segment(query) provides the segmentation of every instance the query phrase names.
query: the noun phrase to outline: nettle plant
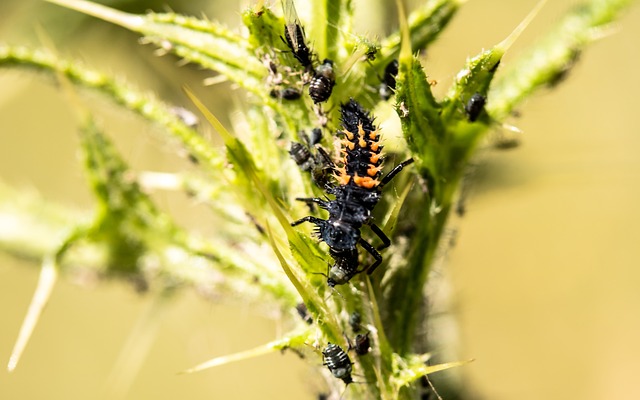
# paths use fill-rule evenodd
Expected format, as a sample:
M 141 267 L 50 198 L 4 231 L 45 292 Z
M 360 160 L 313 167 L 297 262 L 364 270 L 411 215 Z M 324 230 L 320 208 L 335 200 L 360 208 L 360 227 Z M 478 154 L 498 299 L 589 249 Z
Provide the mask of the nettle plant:
M 273 342 L 241 354 L 214 359 L 188 370 L 192 372 L 271 351 L 293 350 L 318 366 L 334 396 L 372 399 L 416 398 L 426 375 L 465 363 L 457 360 L 434 364 L 423 332 L 427 319 L 425 286 L 469 162 L 491 128 L 501 125 L 519 103 L 540 88 L 556 86 L 568 72 L 585 46 L 601 35 L 601 28 L 613 21 L 629 0 L 591 0 L 570 11 L 554 30 L 511 65 L 500 66 L 502 57 L 541 5 L 502 42 L 468 59 L 444 97 L 436 98 L 419 54 L 435 41 L 461 5 L 461 0 L 429 0 L 407 15 L 398 1 L 399 31 L 379 41 L 354 32 L 352 1 L 312 0 L 313 20 L 299 21 L 292 0 L 272 8 L 259 2 L 241 15 L 246 28 L 239 34 L 216 22 L 168 13 L 128 14 L 93 3 L 76 0 L 48 0 L 53 3 L 109 21 L 142 35 L 146 41 L 206 69 L 214 70 L 248 93 L 241 126 L 228 130 L 187 87 L 185 92 L 223 140 L 222 147 L 210 143 L 190 124 L 188 113 L 135 89 L 132 85 L 76 62 L 62 59 L 53 52 L 0 44 L 0 66 L 40 70 L 53 74 L 72 100 L 69 104 L 78 111 L 83 164 L 98 205 L 91 221 L 72 219 L 73 213 L 52 207 L 38 222 L 28 216 L 29 202 L 38 201 L 5 188 L 4 207 L 25 224 L 10 235 L 2 235 L 5 251 L 44 262 L 38 287 L 9 363 L 9 369 L 14 369 L 60 272 L 92 274 L 104 278 L 122 278 L 136 283 L 139 289 L 161 295 L 183 287 L 221 296 L 241 293 L 245 302 L 268 302 L 290 317 L 292 330 Z M 202 172 L 199 176 L 178 172 L 156 176 L 134 172 L 76 98 L 74 87 L 91 88 L 161 128 L 171 143 L 179 142 Z M 214 234 L 205 237 L 180 227 L 147 196 L 153 178 L 206 202 L 220 222 Z M 396 110 L 404 140 L 391 140 L 375 119 L 376 110 L 392 105 Z M 47 233 L 35 241 L 30 230 Z M 311 234 L 315 224 L 320 240 Z

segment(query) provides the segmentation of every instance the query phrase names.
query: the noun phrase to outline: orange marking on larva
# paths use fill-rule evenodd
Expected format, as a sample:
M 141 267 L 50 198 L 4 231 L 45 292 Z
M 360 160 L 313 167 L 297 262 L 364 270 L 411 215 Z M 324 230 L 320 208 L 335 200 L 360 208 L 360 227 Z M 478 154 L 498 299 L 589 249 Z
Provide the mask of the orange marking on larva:
M 347 185 L 349 182 L 352 176 L 346 175 L 338 178 L 338 183 L 342 186 Z
M 345 168 L 343 167 L 336 170 L 336 172 L 335 177 L 338 182 L 339 185 L 346 185 L 350 182 L 351 176 L 346 174 Z
M 354 134 L 352 132 L 345 130 L 343 132 L 348 140 L 353 140 L 354 138 Z
M 363 137 L 365 134 L 366 133 L 363 128 L 361 123 L 359 123 L 358 126 L 358 135 L 361 137 Z
M 377 141 L 378 135 L 378 131 L 376 130 L 369 132 L 369 137 L 370 139 L 375 141 L 376 139 Z
M 362 187 L 369 189 L 371 189 L 379 184 L 379 181 L 367 176 L 368 177 L 361 177 L 356 174 L 353 179 L 355 184 Z
M 365 148 L 367 145 L 367 141 L 366 143 L 365 136 L 366 132 L 364 130 L 361 123 L 358 126 L 359 146 Z
M 367 174 L 371 177 L 375 177 L 380 171 L 382 167 L 379 166 L 377 167 L 371 164 L 367 170 Z
M 380 144 L 379 142 L 374 142 L 370 144 L 370 149 L 375 152 L 378 151 Z
M 344 148 L 348 148 L 350 150 L 354 150 L 355 146 L 355 144 L 354 143 L 349 141 L 349 140 L 344 139 L 340 141 L 344 147 Z
M 372 164 L 377 164 L 381 156 L 381 154 L 372 153 L 369 160 Z

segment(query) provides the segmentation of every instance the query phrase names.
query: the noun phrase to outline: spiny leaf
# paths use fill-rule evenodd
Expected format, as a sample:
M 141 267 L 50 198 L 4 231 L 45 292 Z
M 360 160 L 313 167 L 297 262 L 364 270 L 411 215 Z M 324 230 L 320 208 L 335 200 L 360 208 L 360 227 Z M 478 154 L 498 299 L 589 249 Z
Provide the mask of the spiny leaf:
M 270 243 L 283 269 L 295 287 L 301 297 L 309 312 L 316 321 L 323 320 L 323 323 L 320 324 L 320 328 L 330 340 L 336 341 L 340 336 L 339 326 L 331 311 L 326 306 L 321 296 L 323 292 L 319 292 L 308 282 L 299 280 L 297 275 L 291 268 L 273 239 L 273 233 L 267 224 L 268 235 Z
M 410 13 L 407 20 L 409 32 L 409 40 L 412 54 L 425 48 L 429 44 L 434 41 L 445 28 L 457 11 L 463 0 L 428 0 L 421 6 Z M 397 57 L 400 52 L 401 32 L 399 31 L 382 40 L 381 45 L 380 56 L 374 60 L 374 64 L 377 68 L 386 66 L 388 62 Z
M 134 112 L 151 122 L 158 124 L 166 129 L 166 133 L 180 141 L 193 156 L 200 161 L 207 171 L 217 176 L 224 167 L 223 159 L 199 133 L 188 126 L 172 112 L 172 107 L 160 101 L 152 94 L 140 92 L 124 81 L 112 77 L 95 70 L 87 68 L 77 60 L 71 61 L 59 58 L 47 50 L 35 50 L 19 46 L 14 47 L 0 44 L 0 67 L 30 67 L 50 73 L 60 73 L 76 85 L 97 90 L 117 103 Z
M 489 95 L 490 102 L 487 107 L 488 112 L 495 118 L 499 120 L 505 117 L 523 100 L 528 97 L 536 90 L 545 86 L 553 86 L 563 79 L 574 64 L 578 56 L 588 44 L 601 37 L 602 30 L 616 18 L 632 1 L 628 0 L 594 0 L 575 6 L 573 11 L 563 18 L 559 25 L 546 36 L 534 45 L 527 53 L 514 62 L 510 64 L 508 69 L 490 90 Z
M 438 167 L 440 163 L 439 159 L 442 155 L 439 146 L 445 135 L 445 129 L 440 119 L 441 108 L 432 93 L 430 85 L 419 61 L 412 57 L 406 58 L 401 56 L 397 81 L 396 102 L 397 100 L 396 110 L 400 117 L 404 136 L 411 152 L 418 162 L 418 166 L 421 170 L 421 174 L 425 179 L 428 172 L 432 176 L 438 176 Z
M 7 368 L 8 372 L 12 372 L 16 367 L 41 315 L 44 308 L 47 304 L 57 280 L 58 272 L 55 257 L 46 257 L 43 263 L 37 286 L 35 292 L 24 320 L 19 332 L 18 337 L 11 353 Z
M 400 374 L 394 378 L 394 382 L 400 387 L 405 386 L 425 375 L 428 375 L 437 372 L 461 366 L 469 363 L 474 360 L 471 360 L 452 362 L 433 365 L 426 365 L 423 357 L 412 357 L 409 359 L 400 361 L 397 357 L 395 362 L 401 365 L 405 363 L 408 363 L 401 368 L 395 369 L 401 372 Z
M 37 263 L 41 263 L 44 256 L 52 254 L 59 248 L 61 239 L 68 235 L 69 226 L 72 226 L 79 221 L 84 221 L 88 219 L 87 215 L 76 209 L 69 209 L 44 200 L 40 194 L 33 191 L 19 190 L 9 187 L 0 181 L 0 249 L 8 254 Z
M 489 50 L 483 51 L 476 56 L 468 60 L 466 65 L 457 75 L 455 80 L 446 97 L 447 104 L 443 110 L 443 120 L 446 124 L 450 122 L 450 118 L 454 118 L 459 120 L 464 119 L 464 105 L 475 93 L 486 96 L 497 69 L 504 54 L 518 38 L 539 12 L 546 2 L 546 0 L 541 0 L 507 38 Z
M 396 200 L 393 205 L 393 207 L 384 220 L 382 226 L 384 226 L 389 235 L 389 237 L 393 237 L 394 232 L 397 226 L 397 223 L 400 212 L 410 192 L 414 185 L 413 179 L 412 181 L 405 185 L 405 187 L 400 195 Z
M 252 156 L 247 150 L 243 143 L 230 133 L 196 96 L 188 89 L 188 88 L 184 88 L 185 92 L 194 104 L 203 114 L 207 120 L 221 136 L 225 144 L 230 161 L 243 176 L 259 191 L 270 206 L 274 214 L 281 225 L 286 231 L 291 229 L 287 220 L 282 212 L 281 208 L 275 198 L 267 189 L 263 181 L 264 176 L 256 167 Z
M 468 60 L 465 68 L 458 73 L 445 101 L 441 118 L 450 131 L 449 144 L 449 157 L 447 161 L 455 173 L 456 178 L 464 167 L 480 139 L 488 131 L 490 120 L 486 113 L 482 113 L 478 116 L 471 118 L 467 114 L 466 104 L 475 96 L 479 95 L 485 99 L 502 58 L 505 53 L 523 32 L 547 1 L 541 0 L 505 40 L 493 47 Z M 452 175 L 449 179 L 454 179 Z
M 443 107 L 441 118 L 445 124 L 452 124 L 452 119 L 457 120 L 465 120 L 466 118 L 464 107 L 467 102 L 476 93 L 486 96 L 490 84 L 493 78 L 504 53 L 501 47 L 496 46 L 492 49 L 484 51 L 475 57 L 467 61 L 467 65 L 457 75 L 453 86 L 447 96 L 446 102 Z
M 248 42 L 255 48 L 267 48 L 274 47 L 278 50 L 283 51 L 289 51 L 282 39 L 284 32 L 284 22 L 282 18 L 275 15 L 269 8 L 263 6 L 256 8 L 255 6 L 244 11 L 242 17 L 244 24 L 249 29 L 249 35 Z
M 91 121 L 83 131 L 82 144 L 86 153 L 87 167 L 94 189 L 100 201 L 99 213 L 87 238 L 110 245 L 109 254 L 112 259 L 107 266 L 120 272 L 131 274 L 139 274 L 139 258 L 146 252 L 163 252 L 166 247 L 172 245 L 180 245 L 188 252 L 214 261 L 219 268 L 225 270 L 230 276 L 237 275 L 248 277 L 261 276 L 259 281 L 263 288 L 283 299 L 295 304 L 291 291 L 281 279 L 277 279 L 272 270 L 259 268 L 260 263 L 250 263 L 227 244 L 214 245 L 214 238 L 205 242 L 188 235 L 175 225 L 169 216 L 159 211 L 146 193 L 142 192 L 136 181 L 131 179 L 128 167 L 112 145 Z M 224 236 L 224 229 L 220 228 L 220 235 Z
M 271 353 L 275 351 L 282 350 L 289 348 L 302 348 L 311 335 L 311 330 L 305 330 L 305 331 L 291 334 L 281 339 L 277 340 L 271 342 L 253 349 L 225 356 L 217 357 L 202 363 L 196 366 L 180 372 L 180 374 L 188 374 L 203 371 L 203 370 L 227 364 L 233 362 L 244 360 Z
M 219 72 L 248 91 L 252 92 L 261 97 L 267 97 L 262 84 L 262 80 L 266 75 L 267 71 L 255 56 L 252 48 L 245 39 L 212 22 L 199 20 L 173 14 L 154 14 L 138 15 L 122 12 L 99 4 L 81 0 L 46 0 L 48 1 L 107 21 L 144 35 L 146 40 L 168 50 L 189 61 Z

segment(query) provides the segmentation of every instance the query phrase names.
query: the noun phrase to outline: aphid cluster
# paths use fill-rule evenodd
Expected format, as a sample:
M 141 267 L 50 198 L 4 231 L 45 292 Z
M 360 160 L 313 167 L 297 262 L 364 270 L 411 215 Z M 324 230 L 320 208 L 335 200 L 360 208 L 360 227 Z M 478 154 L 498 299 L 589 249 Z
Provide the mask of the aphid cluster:
M 267 79 L 267 83 L 274 88 L 270 92 L 270 96 L 273 98 L 288 100 L 296 100 L 300 98 L 302 94 L 298 89 L 292 86 L 289 86 L 290 84 L 278 70 L 278 66 L 271 56 L 266 55 L 263 60 L 264 65 L 268 68 L 269 74 Z
M 349 317 L 349 324 L 352 330 L 356 335 L 354 340 L 355 342 L 353 345 L 349 342 L 350 349 L 354 349 L 357 355 L 367 355 L 371 346 L 371 340 L 369 336 L 369 331 L 365 334 L 358 333 L 364 330 L 364 328 L 362 325 L 362 319 L 361 314 L 356 311 L 351 313 Z
M 322 138 L 322 131 L 318 128 L 314 128 L 310 136 L 306 135 L 304 132 L 300 132 L 301 142 L 291 142 L 291 146 L 289 152 L 290 156 L 303 171 L 310 171 L 312 179 L 319 187 L 323 188 L 327 187 L 334 166 L 330 156 L 322 147 L 316 147 Z
M 326 198 L 298 198 L 297 200 L 317 205 L 330 213 L 327 220 L 312 216 L 308 216 L 293 222 L 292 227 L 308 221 L 315 224 L 317 236 L 329 246 L 329 251 L 335 263 L 329 270 L 327 282 L 330 287 L 346 283 L 358 273 L 365 271 L 370 274 L 381 264 L 382 257 L 377 250 L 390 246 L 390 240 L 373 221 L 371 213 L 381 197 L 381 191 L 404 167 L 412 163 L 414 159 L 409 159 L 398 165 L 383 178 L 381 173 L 383 160 L 379 132 L 368 112 L 363 109 L 356 101 L 352 100 L 341 106 L 341 118 L 343 130 L 337 133 L 342 136 L 342 159 L 339 166 L 335 165 L 331 166 L 335 172 L 336 184 L 328 184 L 325 188 L 327 194 L 334 196 L 333 200 Z M 366 224 L 381 239 L 382 243 L 377 249 L 361 237 L 360 229 Z M 358 245 L 374 257 L 375 261 L 367 268 L 359 269 Z
M 312 77 L 305 82 L 309 84 L 309 95 L 315 104 L 326 102 L 331 95 L 335 82 L 335 78 L 333 66 L 333 61 L 326 59 L 316 67 L 313 61 L 318 58 L 307 45 L 304 30 L 298 18 L 293 1 L 294 0 L 285 0 L 283 4 L 285 23 L 284 36 L 283 40 L 296 60 L 301 64 L 306 74 Z
M 298 89 L 291 87 L 287 87 L 280 89 L 272 89 L 269 95 L 273 98 L 288 100 L 296 100 L 301 97 L 301 93 Z

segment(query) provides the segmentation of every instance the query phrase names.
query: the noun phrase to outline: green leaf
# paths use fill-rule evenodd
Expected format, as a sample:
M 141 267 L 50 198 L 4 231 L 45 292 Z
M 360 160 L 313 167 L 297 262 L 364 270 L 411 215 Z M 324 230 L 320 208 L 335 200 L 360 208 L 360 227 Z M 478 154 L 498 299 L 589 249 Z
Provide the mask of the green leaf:
M 397 82 L 396 103 L 396 110 L 401 120 L 403 133 L 411 153 L 415 157 L 423 177 L 437 176 L 441 149 L 440 145 L 445 135 L 445 128 L 440 118 L 441 107 L 432 94 L 430 85 L 419 61 L 413 57 L 401 57 Z
M 495 118 L 500 120 L 506 117 L 519 104 L 537 90 L 546 86 L 554 86 L 566 76 L 580 54 L 588 44 L 601 37 L 604 29 L 617 18 L 622 11 L 633 1 L 629 0 L 593 0 L 577 6 L 561 20 L 558 26 L 545 37 L 539 41 L 525 54 L 509 65 L 507 70 L 502 73 L 500 78 L 489 92 L 489 103 L 486 110 Z
M 99 4 L 81 0 L 45 0 L 102 19 L 143 35 L 147 41 L 172 52 L 190 62 L 196 63 L 205 68 L 217 71 L 246 90 L 263 98 L 268 97 L 261 82 L 267 76 L 267 70 L 256 57 L 253 49 L 245 39 L 213 22 L 186 17 L 170 13 L 164 14 L 151 13 L 144 15 L 138 15 L 122 12 Z
M 442 33 L 457 11 L 463 0 L 426 0 L 423 5 L 410 13 L 407 20 L 409 32 L 409 39 L 412 54 L 424 49 L 438 37 Z M 401 32 L 398 31 L 381 41 L 380 57 L 374 61 L 374 65 L 384 67 L 388 62 L 397 57 L 400 52 Z
M 196 366 L 180 372 L 180 374 L 189 374 L 202 371 L 211 368 L 239 361 L 256 357 L 278 351 L 285 350 L 289 348 L 298 349 L 303 347 L 306 341 L 311 337 L 311 333 L 308 329 L 300 333 L 293 333 L 281 339 L 276 340 L 253 349 L 225 356 L 217 357 L 202 363 Z
M 174 114 L 171 106 L 160 101 L 153 95 L 149 93 L 142 93 L 123 80 L 114 78 L 101 72 L 85 67 L 81 62 L 62 59 L 46 50 L 32 49 L 20 46 L 9 46 L 0 44 L 0 67 L 15 67 L 32 68 L 49 73 L 57 73 L 61 74 L 77 86 L 95 89 L 117 103 L 134 112 L 149 121 L 164 127 L 169 135 L 182 143 L 191 155 L 201 163 L 209 173 L 216 176 L 225 169 L 223 159 L 199 133 L 188 126 Z
M 445 363 L 434 365 L 426 365 L 425 361 L 429 358 L 427 354 L 422 356 L 413 356 L 403 360 L 396 356 L 395 362 L 400 368 L 395 369 L 401 371 L 399 375 L 394 378 L 394 382 L 398 385 L 398 388 L 405 386 L 421 378 L 422 376 L 449 369 L 454 368 L 470 363 L 475 360 L 469 360 Z

